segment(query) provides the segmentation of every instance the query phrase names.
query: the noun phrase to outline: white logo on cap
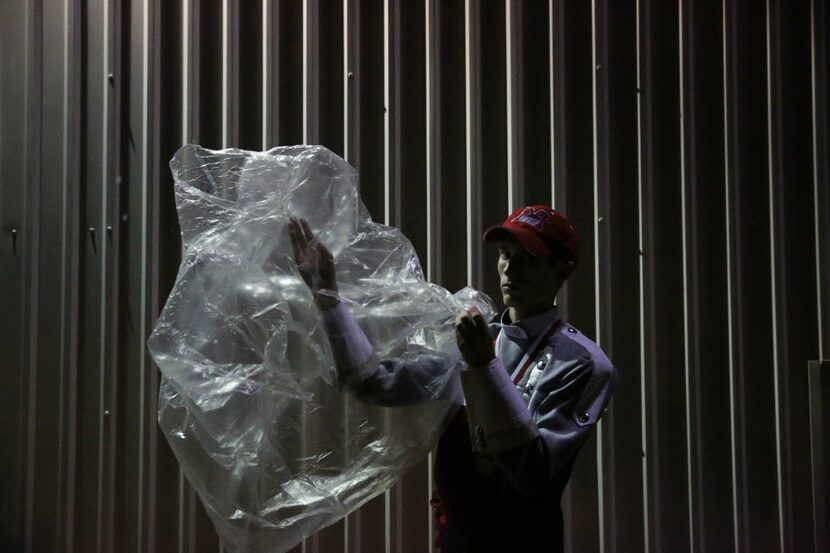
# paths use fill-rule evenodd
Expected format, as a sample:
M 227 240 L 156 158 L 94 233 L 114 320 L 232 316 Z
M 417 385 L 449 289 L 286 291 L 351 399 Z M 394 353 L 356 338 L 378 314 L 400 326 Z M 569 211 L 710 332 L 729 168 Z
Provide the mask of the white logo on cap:
M 544 210 L 531 207 L 526 207 L 520 214 L 513 218 L 511 222 L 522 222 L 534 226 L 537 230 L 541 230 L 546 220 L 550 218 L 550 213 Z

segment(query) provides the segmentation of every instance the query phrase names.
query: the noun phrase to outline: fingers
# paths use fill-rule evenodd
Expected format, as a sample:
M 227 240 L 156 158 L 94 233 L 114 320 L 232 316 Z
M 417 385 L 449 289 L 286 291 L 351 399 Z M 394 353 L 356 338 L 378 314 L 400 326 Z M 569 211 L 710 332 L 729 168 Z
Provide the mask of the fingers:
M 295 261 L 299 262 L 304 248 L 306 246 L 304 238 L 297 222 L 295 219 L 291 218 L 288 225 L 289 236 Z
M 456 318 L 456 330 L 466 335 L 470 335 L 474 333 L 489 333 L 488 326 L 480 312 L 474 307 L 464 310 L 459 313 Z
M 467 311 L 472 319 L 474 323 L 477 328 L 487 329 L 488 325 L 482 314 L 480 312 L 476 307 L 470 307 Z
M 315 244 L 317 240 L 308 223 L 305 219 L 299 219 L 299 223 L 307 245 Z

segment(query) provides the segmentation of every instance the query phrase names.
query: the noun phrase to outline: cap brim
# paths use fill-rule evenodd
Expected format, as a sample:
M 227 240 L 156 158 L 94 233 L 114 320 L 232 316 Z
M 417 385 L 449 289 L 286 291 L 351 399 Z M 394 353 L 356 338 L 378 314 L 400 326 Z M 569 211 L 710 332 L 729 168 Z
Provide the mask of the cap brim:
M 497 225 L 490 228 L 484 233 L 483 238 L 485 242 L 492 242 L 505 239 L 511 237 L 518 241 L 523 248 L 536 257 L 548 257 L 551 253 L 543 240 L 534 233 L 521 227 L 517 226 L 509 228 L 501 225 Z

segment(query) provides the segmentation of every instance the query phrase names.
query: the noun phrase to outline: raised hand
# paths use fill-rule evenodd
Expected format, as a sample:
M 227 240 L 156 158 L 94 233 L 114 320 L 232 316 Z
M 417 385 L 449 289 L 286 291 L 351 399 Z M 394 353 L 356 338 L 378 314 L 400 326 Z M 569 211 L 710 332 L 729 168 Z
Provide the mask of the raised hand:
M 338 304 L 336 274 L 332 253 L 315 237 L 306 220 L 291 218 L 288 227 L 295 262 L 304 281 L 311 291 L 318 306 L 322 309 L 326 309 Z
M 495 356 L 495 350 L 492 337 L 485 319 L 476 308 L 472 307 L 461 312 L 456 318 L 456 334 L 457 344 L 468 367 L 480 367 L 488 364 Z

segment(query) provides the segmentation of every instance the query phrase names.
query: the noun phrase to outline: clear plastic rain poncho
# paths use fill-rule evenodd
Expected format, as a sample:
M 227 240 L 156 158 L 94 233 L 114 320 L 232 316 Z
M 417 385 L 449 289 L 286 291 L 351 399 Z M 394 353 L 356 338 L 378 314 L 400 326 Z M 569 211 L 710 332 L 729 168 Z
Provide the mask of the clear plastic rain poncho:
M 413 246 L 398 230 L 372 222 L 359 198 L 356 171 L 341 158 L 320 146 L 279 147 L 263 153 L 237 150 L 210 151 L 191 144 L 180 149 L 171 162 L 184 250 L 177 280 L 147 345 L 164 376 L 159 397 L 159 422 L 188 479 L 198 493 L 226 547 L 235 552 L 283 552 L 389 488 L 404 471 L 433 449 L 455 406 L 462 402 L 456 373 L 462 362 L 454 338 L 454 315 L 465 306 L 476 305 L 488 318 L 494 311 L 488 297 L 466 288 L 454 296 L 439 286 L 426 282 Z M 380 359 L 396 358 L 417 363 L 420 356 L 441 356 L 447 369 L 428 385 L 427 398 L 412 405 L 386 407 L 359 401 L 339 384 L 322 318 L 294 263 L 287 228 L 289 217 L 304 218 L 334 256 L 340 296 L 352 311 Z

